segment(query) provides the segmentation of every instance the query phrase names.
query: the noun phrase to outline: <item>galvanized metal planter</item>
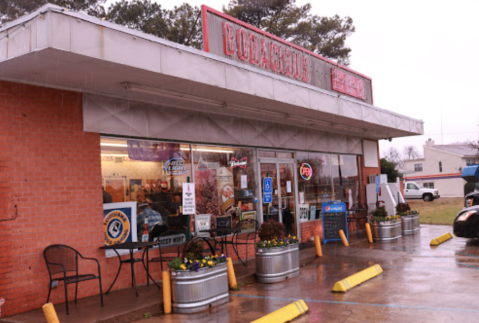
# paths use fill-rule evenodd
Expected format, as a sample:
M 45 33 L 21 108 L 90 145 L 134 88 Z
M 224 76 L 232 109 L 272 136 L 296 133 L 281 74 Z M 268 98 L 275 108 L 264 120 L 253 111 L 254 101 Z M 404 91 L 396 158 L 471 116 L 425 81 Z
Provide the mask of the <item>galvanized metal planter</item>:
M 299 244 L 293 244 L 286 247 L 281 247 L 266 249 L 268 248 L 256 248 L 256 277 L 258 282 L 263 283 L 276 283 L 299 275 Z
M 224 304 L 229 301 L 227 267 L 225 262 L 212 268 L 202 268 L 199 272 L 191 271 L 173 271 L 171 277 L 172 299 L 172 308 L 175 313 L 195 313 L 206 309 L 211 306 Z
M 418 233 L 420 229 L 419 220 L 419 214 L 415 214 L 417 215 L 411 215 L 401 216 L 401 228 L 402 235 L 406 236 L 407 235 L 413 235 Z
M 396 220 L 377 222 L 370 222 L 373 238 L 374 242 L 384 242 L 384 243 L 397 241 L 396 240 L 401 237 L 401 220 L 400 219 Z

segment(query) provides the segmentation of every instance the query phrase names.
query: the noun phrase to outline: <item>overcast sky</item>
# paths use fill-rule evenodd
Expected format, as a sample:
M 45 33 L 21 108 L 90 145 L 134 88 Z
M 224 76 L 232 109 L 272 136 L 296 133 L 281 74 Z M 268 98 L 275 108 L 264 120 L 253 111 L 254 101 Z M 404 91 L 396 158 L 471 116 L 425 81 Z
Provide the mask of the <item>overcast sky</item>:
M 297 0 L 298 5 L 312 3 L 312 13 L 321 16 L 331 16 L 336 14 L 353 18 L 356 31 L 346 42 L 352 50 L 350 67 L 373 78 L 374 105 L 401 114 L 424 121 L 424 135 L 395 139 L 391 142 L 380 140 L 380 150 L 381 156 L 390 147 L 395 147 L 401 152 L 406 145 L 415 145 L 421 153 L 424 142 L 430 137 L 437 144 L 448 144 L 462 141 L 479 139 L 479 21 L 479 1 L 470 0 L 444 1 L 414 0 L 391 1 L 367 0 L 317 0 L 311 1 Z M 171 8 L 184 2 L 198 6 L 205 4 L 218 10 L 230 2 L 227 0 L 190 0 L 186 1 L 156 1 L 166 8 Z

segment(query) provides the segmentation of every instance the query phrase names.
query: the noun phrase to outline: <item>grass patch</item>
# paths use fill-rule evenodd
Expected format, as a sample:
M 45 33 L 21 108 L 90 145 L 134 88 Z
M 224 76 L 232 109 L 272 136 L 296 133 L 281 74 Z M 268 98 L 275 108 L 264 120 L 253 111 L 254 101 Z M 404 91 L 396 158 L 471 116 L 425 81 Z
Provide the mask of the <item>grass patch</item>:
M 464 202 L 464 198 L 441 198 L 430 202 L 425 202 L 421 200 L 408 200 L 411 210 L 418 210 L 420 214 L 420 224 L 452 225 L 457 214 L 463 207 Z

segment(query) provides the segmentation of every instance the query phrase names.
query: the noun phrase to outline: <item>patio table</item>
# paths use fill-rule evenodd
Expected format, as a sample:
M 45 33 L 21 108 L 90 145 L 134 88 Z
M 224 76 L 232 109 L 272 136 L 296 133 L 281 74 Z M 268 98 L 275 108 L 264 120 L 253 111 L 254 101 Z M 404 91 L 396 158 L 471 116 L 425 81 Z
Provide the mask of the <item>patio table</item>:
M 135 275 L 134 266 L 135 262 L 142 262 L 142 258 L 134 258 L 133 254 L 135 250 L 145 248 L 146 255 L 148 258 L 148 248 L 157 245 L 161 242 L 155 241 L 151 242 L 125 242 L 123 243 L 100 247 L 100 249 L 109 250 L 113 250 L 117 255 L 119 259 L 119 268 L 115 278 L 112 284 L 105 294 L 108 294 L 116 282 L 122 267 L 122 263 L 130 263 L 131 267 L 132 283 L 132 287 L 135 287 L 136 293 L 137 298 L 138 296 L 138 292 Z M 129 259 L 122 260 L 120 255 L 117 250 L 129 250 Z M 159 288 L 160 288 L 150 275 L 148 268 L 144 266 L 145 270 L 147 274 Z

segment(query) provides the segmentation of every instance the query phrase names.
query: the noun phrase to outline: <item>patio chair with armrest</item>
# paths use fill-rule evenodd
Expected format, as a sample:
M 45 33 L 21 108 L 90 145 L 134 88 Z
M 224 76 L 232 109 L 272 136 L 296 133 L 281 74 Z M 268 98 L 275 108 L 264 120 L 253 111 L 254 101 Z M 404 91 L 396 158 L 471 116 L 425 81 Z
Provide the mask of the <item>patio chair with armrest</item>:
M 83 257 L 78 251 L 71 247 L 64 245 L 56 244 L 46 247 L 43 254 L 50 277 L 48 297 L 46 302 L 49 302 L 53 281 L 63 281 L 65 294 L 66 310 L 67 316 L 69 313 L 67 285 L 75 283 L 75 304 L 77 301 L 77 291 L 79 282 L 97 279 L 99 280 L 99 286 L 101 302 L 101 306 L 103 306 L 103 295 L 102 290 L 100 265 L 97 259 Z M 98 269 L 98 274 L 79 274 L 78 268 L 79 260 L 80 259 L 96 262 Z

